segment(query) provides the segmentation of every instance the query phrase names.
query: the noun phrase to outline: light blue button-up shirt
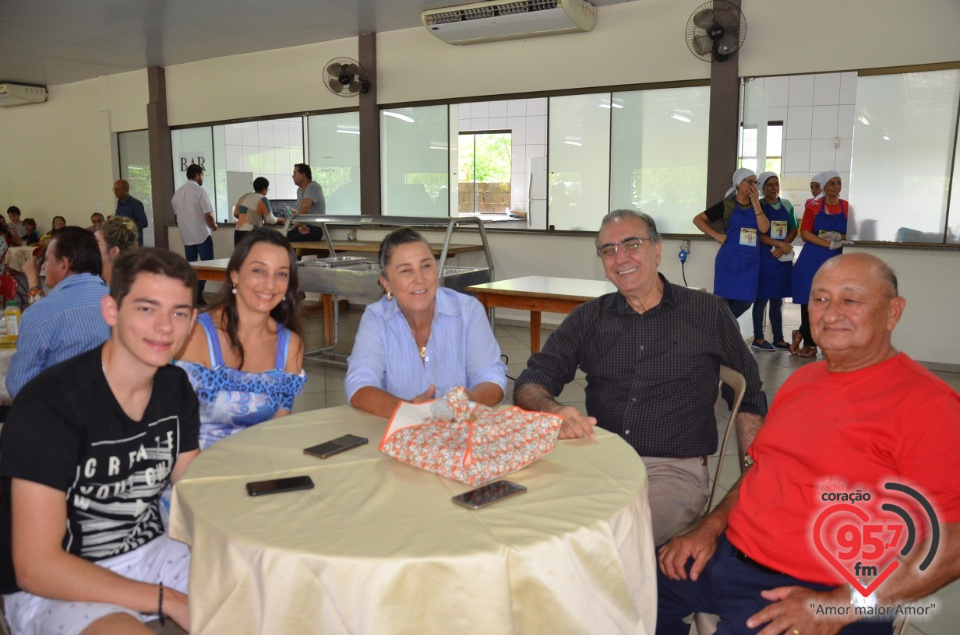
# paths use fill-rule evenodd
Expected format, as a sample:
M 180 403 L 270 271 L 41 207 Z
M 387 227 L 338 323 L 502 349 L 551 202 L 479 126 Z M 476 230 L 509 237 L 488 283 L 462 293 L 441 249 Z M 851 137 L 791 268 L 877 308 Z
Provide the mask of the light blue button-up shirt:
M 47 296 L 24 311 L 21 319 L 17 350 L 11 359 L 6 381 L 8 391 L 12 398 L 32 379 L 49 367 L 92 349 L 107 341 L 111 332 L 101 314 L 101 300 L 107 292 L 107 287 L 101 277 L 88 273 L 70 275 L 62 279 Z
M 451 387 L 464 386 L 469 390 L 482 383 L 491 382 L 506 390 L 506 367 L 500 359 L 500 350 L 482 306 L 475 298 L 441 287 L 437 291 L 434 315 L 430 336 L 426 349 L 426 358 L 422 360 L 409 324 L 394 301 L 384 298 L 367 307 L 361 319 L 352 352 L 348 360 L 345 388 L 348 402 L 361 387 L 374 386 L 405 400 L 410 400 L 422 393 L 432 384 L 436 386 L 436 396 L 440 397 Z

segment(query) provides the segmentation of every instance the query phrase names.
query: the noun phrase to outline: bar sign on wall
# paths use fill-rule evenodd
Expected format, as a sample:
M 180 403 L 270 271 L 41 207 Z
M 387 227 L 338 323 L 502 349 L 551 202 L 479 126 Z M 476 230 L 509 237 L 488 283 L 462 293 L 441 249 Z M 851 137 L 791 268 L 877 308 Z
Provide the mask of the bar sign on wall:
M 205 169 L 205 157 L 203 153 L 199 152 L 195 152 L 191 153 L 180 153 L 179 160 L 179 170 L 181 173 L 185 173 L 190 165 L 195 163 Z

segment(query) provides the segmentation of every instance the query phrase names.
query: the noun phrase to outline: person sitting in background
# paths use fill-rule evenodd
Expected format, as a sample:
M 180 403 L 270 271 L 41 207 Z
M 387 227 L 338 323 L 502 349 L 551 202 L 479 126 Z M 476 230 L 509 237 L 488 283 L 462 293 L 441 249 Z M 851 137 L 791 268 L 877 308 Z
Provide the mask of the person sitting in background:
M 461 386 L 466 388 L 471 400 L 490 406 L 501 403 L 507 383 L 505 366 L 500 359 L 500 350 L 483 308 L 475 298 L 438 286 L 437 264 L 430 246 L 423 236 L 411 228 L 403 227 L 388 234 L 381 243 L 378 256 L 381 271 L 379 281 L 387 295 L 366 308 L 360 322 L 353 349 L 348 359 L 345 389 L 349 403 L 356 408 L 388 418 L 401 401 L 419 403 L 440 397 L 450 388 Z
M 29 245 L 33 245 L 40 242 L 40 236 L 37 230 L 37 225 L 35 219 L 31 218 L 25 218 L 23 221 L 23 226 L 25 233 L 22 239 L 22 244 Z
M 275 225 L 279 220 L 273 215 L 270 202 L 266 197 L 269 186 L 269 180 L 263 177 L 258 177 L 253 182 L 254 192 L 244 194 L 235 205 L 234 216 L 237 220 L 237 226 L 234 233 L 234 242 L 235 246 L 255 227 L 265 224 Z
M 21 210 L 15 206 L 10 206 L 7 210 L 7 215 L 9 219 L 9 225 L 13 231 L 17 234 L 19 238 L 23 238 L 27 232 L 21 220 Z
M 242 429 L 289 413 L 306 380 L 302 370 L 303 354 L 296 258 L 287 240 L 280 233 L 260 227 L 247 232 L 249 236 L 237 246 L 228 262 L 225 281 L 208 312 L 200 315 L 184 348 L 174 362 L 186 371 L 199 397 L 201 424 L 200 445 L 203 450 L 216 441 Z
M 792 270 L 792 280 L 793 302 L 800 305 L 801 328 L 792 332 L 791 354 L 806 358 L 817 357 L 817 346 L 811 332 L 807 304 L 814 275 L 824 262 L 843 253 L 843 245 L 853 245 L 852 241 L 846 240 L 849 203 L 839 197 L 843 185 L 837 171 L 827 171 L 820 174 L 824 182 L 823 196 L 811 199 L 806 206 L 800 228 L 800 235 L 805 244 Z
M 168 364 L 174 352 L 185 341 L 195 315 L 193 304 L 196 274 L 182 257 L 160 248 L 130 252 L 117 261 L 110 294 L 102 299 L 100 319 L 113 328 L 108 343 L 56 366 L 29 383 L 14 402 L 4 424 L 0 470 L 0 592 L 4 593 L 5 612 L 15 634 L 28 635 L 59 633 L 150 633 L 140 623 L 167 616 L 189 631 L 188 590 L 190 548 L 165 534 L 157 501 L 168 483 L 177 482 L 198 452 L 198 400 L 182 371 Z
M 25 310 L 21 319 L 17 350 L 12 357 L 6 383 L 9 394 L 15 398 L 23 386 L 46 368 L 99 346 L 110 336 L 110 331 L 100 312 L 100 302 L 108 290 L 101 277 L 102 265 L 98 245 L 95 236 L 81 227 L 66 227 L 56 232 L 46 248 L 46 286 L 52 290 L 45 300 Z M 30 258 L 23 269 L 32 267 L 34 272 L 40 271 L 37 262 Z M 35 297 L 41 294 L 42 289 L 32 285 L 28 293 Z
M 960 448 L 960 397 L 955 390 L 892 345 L 891 337 L 907 303 L 898 293 L 896 276 L 882 260 L 863 253 L 828 259 L 816 273 L 808 301 L 812 329 L 827 359 L 801 367 L 779 388 L 766 422 L 747 451 L 754 464 L 731 488 L 720 504 L 691 531 L 674 539 L 659 551 L 657 635 L 687 635 L 691 626 L 682 620 L 693 611 L 720 614 L 720 632 L 806 635 L 892 633 L 891 622 L 868 620 L 840 629 L 864 616 L 895 615 L 893 606 L 927 596 L 960 576 L 960 490 L 957 486 L 956 463 Z M 924 544 L 925 520 L 915 549 L 913 523 L 906 537 L 896 531 L 889 545 L 880 537 L 886 513 L 887 531 L 903 529 L 902 520 L 927 518 L 912 497 L 901 497 L 890 482 L 911 487 L 926 499 L 928 513 L 935 511 L 939 543 Z M 854 555 L 863 555 L 874 572 L 892 573 L 868 595 L 850 586 L 854 574 L 866 576 Z M 854 551 L 844 542 L 852 528 L 858 544 Z M 839 504 L 829 492 L 840 492 L 854 504 Z M 892 502 L 908 503 L 909 516 Z M 876 525 L 861 524 L 879 518 Z M 863 551 L 859 551 L 862 525 Z
M 325 215 L 326 206 L 323 192 L 320 184 L 312 180 L 312 170 L 308 164 L 295 164 L 292 177 L 297 188 L 296 215 Z M 323 238 L 322 229 L 318 226 L 305 223 L 293 223 L 287 233 L 287 238 L 292 242 L 318 241 Z
M 770 222 L 770 230 L 760 233 L 760 276 L 757 296 L 752 313 L 754 332 L 753 348 L 770 351 L 775 350 L 788 351 L 791 345 L 784 340 L 782 321 L 782 310 L 783 298 L 792 295 L 792 242 L 799 231 L 792 203 L 779 197 L 780 187 L 778 175 L 773 172 L 764 172 L 757 179 L 764 196 L 760 204 Z M 772 329 L 773 343 L 766 341 L 763 333 L 764 313 L 769 300 L 769 316 Z
M 102 277 L 108 286 L 111 280 L 113 264 L 119 256 L 128 251 L 135 249 L 139 246 L 139 231 L 134 221 L 126 217 L 114 216 L 102 224 L 95 234 L 99 248 L 103 267 Z
M 44 244 L 48 242 L 51 238 L 54 232 L 65 227 L 66 227 L 66 222 L 64 217 L 58 215 L 53 218 L 52 223 L 51 230 L 47 233 L 42 236 L 40 240 Z
M 91 225 L 85 228 L 92 233 L 94 233 L 102 226 L 105 221 L 105 218 L 103 214 L 98 212 L 94 212 L 90 217 L 91 221 Z
M 752 170 L 740 168 L 733 175 L 733 186 L 728 190 L 724 199 L 697 215 L 693 220 L 697 228 L 720 243 L 715 262 L 714 294 L 725 299 L 735 318 L 750 308 L 757 296 L 760 273 L 759 233 L 769 232 L 770 223 L 759 203 L 760 197 L 756 175 Z M 724 232 L 719 232 L 712 227 L 711 222 L 723 220 Z

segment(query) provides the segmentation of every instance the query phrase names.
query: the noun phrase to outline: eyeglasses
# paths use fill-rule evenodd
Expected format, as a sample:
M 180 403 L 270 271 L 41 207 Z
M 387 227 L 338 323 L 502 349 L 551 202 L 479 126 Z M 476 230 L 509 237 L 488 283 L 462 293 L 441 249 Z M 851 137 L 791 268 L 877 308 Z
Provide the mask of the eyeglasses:
M 649 241 L 649 238 L 635 237 L 629 237 L 619 243 L 607 243 L 597 248 L 597 255 L 603 258 L 613 258 L 621 247 L 628 253 L 638 250 L 645 241 Z

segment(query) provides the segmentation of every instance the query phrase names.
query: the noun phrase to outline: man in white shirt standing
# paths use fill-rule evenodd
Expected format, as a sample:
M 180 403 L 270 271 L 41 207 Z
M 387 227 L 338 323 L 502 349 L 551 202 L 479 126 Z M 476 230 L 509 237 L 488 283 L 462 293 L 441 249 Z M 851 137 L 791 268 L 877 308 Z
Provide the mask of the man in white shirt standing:
M 203 183 L 204 167 L 192 163 L 187 169 L 187 182 L 175 192 L 172 203 L 180 232 L 186 259 L 191 262 L 214 259 L 212 232 L 218 229 L 214 214 L 214 206 L 208 193 L 201 187 Z M 205 281 L 200 280 L 197 286 L 197 305 L 206 305 L 203 296 Z

